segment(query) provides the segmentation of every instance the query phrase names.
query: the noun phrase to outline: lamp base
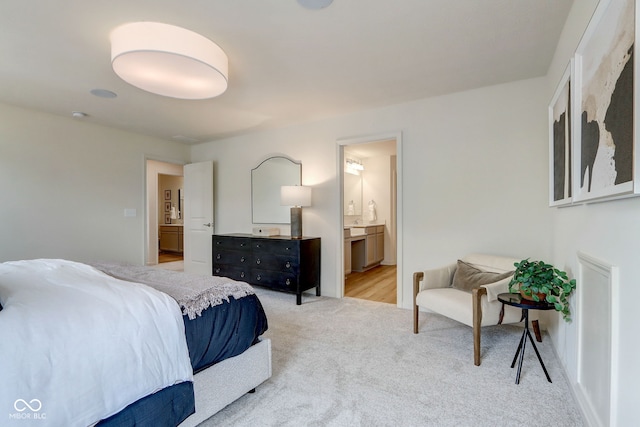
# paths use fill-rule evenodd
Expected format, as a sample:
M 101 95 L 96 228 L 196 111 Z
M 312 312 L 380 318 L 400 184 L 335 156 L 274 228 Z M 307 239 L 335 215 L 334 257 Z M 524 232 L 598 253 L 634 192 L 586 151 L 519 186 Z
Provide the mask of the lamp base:
M 296 239 L 302 239 L 302 207 L 291 207 L 290 211 L 291 213 L 291 238 Z

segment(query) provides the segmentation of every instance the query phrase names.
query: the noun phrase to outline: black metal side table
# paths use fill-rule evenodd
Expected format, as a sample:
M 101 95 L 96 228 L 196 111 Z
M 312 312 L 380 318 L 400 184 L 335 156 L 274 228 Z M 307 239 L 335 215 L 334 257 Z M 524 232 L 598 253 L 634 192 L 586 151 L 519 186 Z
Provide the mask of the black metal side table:
M 526 345 L 526 338 L 528 337 L 546 376 L 547 380 L 551 383 L 552 381 L 547 371 L 530 332 L 529 327 L 528 311 L 531 309 L 540 310 L 549 310 L 554 309 L 554 305 L 547 302 L 537 302 L 524 299 L 520 294 L 506 293 L 502 293 L 497 296 L 498 300 L 504 304 L 515 307 L 521 308 L 523 312 L 523 316 L 525 324 L 523 333 L 511 366 L 513 368 L 520 354 L 518 365 L 516 380 L 516 384 L 519 384 L 521 371 Z

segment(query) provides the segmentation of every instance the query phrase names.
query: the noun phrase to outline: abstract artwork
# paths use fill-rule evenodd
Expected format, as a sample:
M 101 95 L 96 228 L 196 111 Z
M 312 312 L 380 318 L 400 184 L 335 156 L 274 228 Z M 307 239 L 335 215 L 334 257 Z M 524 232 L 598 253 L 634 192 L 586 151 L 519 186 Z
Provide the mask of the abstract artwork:
M 635 69 L 634 65 L 635 27 L 635 0 L 601 0 L 576 51 L 574 83 L 574 146 L 573 201 L 585 201 L 629 196 L 638 192 L 635 176 L 637 172 L 635 151 L 634 122 L 635 113 L 634 98 Z
M 549 206 L 559 206 L 571 203 L 572 199 L 572 151 L 571 146 L 572 142 L 571 135 L 571 83 L 572 61 L 566 69 L 555 92 L 549 107 L 549 155 L 550 163 L 549 167 L 550 173 Z

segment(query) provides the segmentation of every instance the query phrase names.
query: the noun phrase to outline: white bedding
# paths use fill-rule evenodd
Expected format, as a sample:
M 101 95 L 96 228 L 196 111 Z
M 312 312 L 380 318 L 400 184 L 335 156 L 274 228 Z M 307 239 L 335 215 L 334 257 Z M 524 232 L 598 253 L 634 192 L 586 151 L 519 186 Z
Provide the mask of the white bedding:
M 193 379 L 180 308 L 172 298 L 147 286 L 118 280 L 84 264 L 60 260 L 32 260 L 0 263 L 0 301 L 4 308 L 0 313 L 0 424 L 74 426 L 87 426 L 118 412 L 131 403 L 162 388 Z

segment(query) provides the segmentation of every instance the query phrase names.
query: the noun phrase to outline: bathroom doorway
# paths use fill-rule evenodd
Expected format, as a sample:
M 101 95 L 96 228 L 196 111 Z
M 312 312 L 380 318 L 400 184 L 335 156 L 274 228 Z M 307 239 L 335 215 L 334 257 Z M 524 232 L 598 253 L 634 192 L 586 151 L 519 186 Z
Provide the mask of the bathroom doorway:
M 158 248 L 158 263 L 174 263 L 183 261 L 184 245 L 183 211 L 184 209 L 184 177 L 180 175 L 173 175 L 160 173 L 158 176 L 158 198 L 159 202 L 158 209 L 158 239 L 159 243 Z
M 340 202 L 342 217 L 343 241 L 342 253 L 344 259 L 341 278 L 343 296 L 401 305 L 402 286 L 398 252 L 399 168 L 400 134 L 338 142 L 339 143 L 341 198 Z
M 145 249 L 145 265 L 156 265 L 162 262 L 168 267 L 171 263 L 181 263 L 182 254 L 180 245 L 182 234 L 182 191 L 183 165 L 164 162 L 151 159 L 146 159 L 146 195 L 145 238 L 146 242 Z

